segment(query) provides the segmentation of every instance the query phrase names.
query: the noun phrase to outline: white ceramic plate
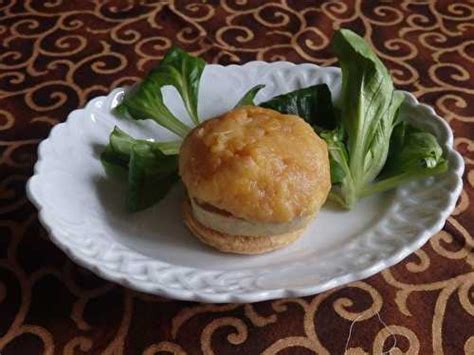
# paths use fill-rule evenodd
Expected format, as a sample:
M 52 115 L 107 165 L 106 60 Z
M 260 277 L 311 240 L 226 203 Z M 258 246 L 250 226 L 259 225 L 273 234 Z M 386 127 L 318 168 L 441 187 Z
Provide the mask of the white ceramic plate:
M 171 138 L 169 134 L 150 121 L 132 122 L 115 118 L 110 112 L 123 95 L 123 89 L 116 89 L 107 96 L 95 98 L 83 109 L 73 111 L 65 122 L 54 127 L 49 138 L 40 144 L 35 172 L 27 187 L 29 197 L 39 210 L 39 218 L 50 234 L 52 240 L 76 262 L 107 279 L 138 290 L 178 299 L 211 302 L 252 302 L 277 298 L 314 294 L 343 284 L 370 276 L 398 262 L 420 247 L 434 234 L 440 230 L 453 208 L 462 188 L 463 159 L 452 149 L 453 137 L 448 125 L 429 107 L 420 104 L 408 93 L 401 113 L 413 123 L 434 133 L 443 147 L 450 165 L 449 171 L 443 175 L 408 184 L 395 191 L 364 199 L 350 212 L 325 207 L 298 241 L 285 249 L 259 256 L 242 256 L 219 253 L 203 245 L 187 231 L 181 220 L 180 207 L 184 189 L 179 184 L 157 205 L 140 213 L 130 214 L 125 211 L 124 202 L 125 182 L 107 179 L 101 166 L 99 156 L 114 125 L 138 137 Z M 200 117 L 212 117 L 231 109 L 246 90 L 262 82 L 267 86 L 256 98 L 260 101 L 288 91 L 318 83 L 327 82 L 337 101 L 341 81 L 340 70 L 336 68 L 323 68 L 310 64 L 296 65 L 286 62 L 269 63 L 253 62 L 240 66 L 207 65 L 203 75 L 199 101 Z M 178 117 L 187 117 L 175 89 L 165 90 L 165 100 Z

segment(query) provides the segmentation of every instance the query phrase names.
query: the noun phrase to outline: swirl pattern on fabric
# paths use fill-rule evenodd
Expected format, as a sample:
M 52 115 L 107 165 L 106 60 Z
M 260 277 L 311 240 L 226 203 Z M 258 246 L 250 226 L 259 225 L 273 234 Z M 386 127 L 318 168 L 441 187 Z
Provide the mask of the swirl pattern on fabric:
M 433 0 L 375 1 L 352 0 L 311 2 L 291 0 L 269 1 L 246 0 L 204 1 L 121 1 L 7 0 L 0 3 L 0 352 L 7 354 L 72 353 L 156 354 L 160 353 L 183 354 L 282 353 L 355 354 L 380 353 L 394 347 L 405 353 L 474 353 L 474 320 L 474 210 L 471 204 L 474 195 L 474 1 Z M 37 144 L 74 109 L 82 106 L 91 98 L 140 79 L 174 43 L 212 63 L 243 63 L 251 60 L 309 62 L 328 66 L 337 63 L 328 47 L 333 30 L 345 26 L 363 34 L 389 68 L 398 87 L 412 92 L 423 102 L 433 106 L 448 122 L 454 131 L 456 149 L 462 153 L 466 162 L 465 187 L 456 209 L 443 230 L 421 249 L 399 264 L 369 279 L 311 297 L 279 300 L 243 305 L 209 305 L 174 301 L 137 293 L 102 280 L 72 263 L 49 241 L 25 195 L 25 183 L 32 172 Z

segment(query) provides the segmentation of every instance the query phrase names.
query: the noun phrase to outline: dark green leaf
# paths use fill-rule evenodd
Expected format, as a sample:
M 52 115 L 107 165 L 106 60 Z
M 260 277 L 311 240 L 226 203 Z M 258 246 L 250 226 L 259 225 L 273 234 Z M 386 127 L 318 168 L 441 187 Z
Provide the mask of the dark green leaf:
M 128 183 L 127 205 L 130 211 L 138 211 L 149 207 L 164 197 L 174 184 L 179 178 L 177 171 L 178 163 L 178 155 L 165 155 L 158 149 L 143 142 L 140 142 L 133 145 L 130 161 Z
M 121 157 L 121 159 L 128 162 L 131 152 L 132 147 L 136 140 L 116 126 L 115 125 L 114 129 L 110 135 L 109 139 L 109 143 L 112 150 Z
M 254 99 L 258 92 L 266 86 L 261 84 L 255 86 L 248 90 L 235 106 L 235 108 L 246 106 L 251 105 L 249 106 L 254 106 Z
M 109 136 L 109 143 L 108 145 L 102 154 L 109 162 L 116 162 L 125 167 L 127 167 L 129 163 L 132 146 L 138 142 L 143 143 L 157 148 L 166 155 L 174 155 L 178 154 L 181 141 L 171 141 L 159 142 L 152 140 L 146 140 L 136 139 L 126 133 L 116 126 Z
M 101 161 L 107 174 L 114 176 L 121 176 L 127 173 L 128 168 L 128 164 L 130 156 L 131 146 L 135 140 L 117 127 L 115 127 L 109 137 L 109 143 L 101 154 Z
M 336 127 L 336 119 L 330 91 L 326 84 L 320 84 L 297 90 L 281 95 L 275 97 L 270 100 L 260 104 L 259 106 L 272 109 L 285 114 L 291 114 L 296 115 L 302 118 L 307 122 L 314 127 L 320 127 L 324 129 L 332 129 Z
M 342 183 L 346 174 L 344 170 L 340 164 L 335 160 L 331 157 L 330 160 L 330 166 L 331 180 L 332 184 L 336 185 Z
M 395 152 L 396 152 L 402 149 L 404 145 L 406 129 L 406 122 L 402 121 L 400 121 L 400 122 L 396 124 L 392 132 L 392 134 L 390 138 L 389 149 L 388 157 L 392 156 L 394 151 Z
M 101 155 L 101 161 L 107 174 L 109 175 L 123 177 L 128 176 L 128 181 L 127 204 L 131 211 L 137 211 L 148 207 L 162 198 L 171 187 L 172 183 L 178 179 L 177 166 L 179 146 L 180 142 L 157 142 L 149 140 L 141 140 L 135 139 L 121 130 L 116 126 L 110 136 L 109 143 Z
M 345 208 L 350 208 L 355 201 L 356 197 L 352 194 L 353 188 L 353 182 L 349 165 L 349 157 L 344 142 L 344 133 L 343 128 L 341 126 L 331 131 L 322 131 L 319 133 L 322 139 L 324 139 L 328 147 L 331 175 L 331 181 L 333 185 L 338 185 L 337 191 L 340 196 L 333 196 L 335 200 Z
M 100 159 L 105 171 L 108 176 L 114 176 L 122 178 L 127 175 L 128 167 L 128 160 L 123 160 L 121 156 L 115 152 L 113 150 L 109 144 L 101 154 Z

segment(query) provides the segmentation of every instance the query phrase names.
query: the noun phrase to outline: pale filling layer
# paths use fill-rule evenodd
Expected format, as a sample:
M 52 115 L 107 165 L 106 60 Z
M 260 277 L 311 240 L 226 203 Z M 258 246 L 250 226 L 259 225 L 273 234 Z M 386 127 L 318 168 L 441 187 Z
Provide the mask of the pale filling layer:
M 201 224 L 209 228 L 229 235 L 252 236 L 257 237 L 262 236 L 277 235 L 292 232 L 304 228 L 312 218 L 312 215 L 307 216 L 297 217 L 288 222 L 282 223 L 266 223 L 250 221 L 235 217 L 231 215 L 209 210 L 201 206 L 192 198 L 190 198 L 193 215 Z

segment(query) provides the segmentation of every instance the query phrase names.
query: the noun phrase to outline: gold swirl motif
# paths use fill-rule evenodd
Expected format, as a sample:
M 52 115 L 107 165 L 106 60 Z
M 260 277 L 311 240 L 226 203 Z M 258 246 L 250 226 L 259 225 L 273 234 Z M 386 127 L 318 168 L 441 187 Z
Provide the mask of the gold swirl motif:
M 22 38 L 34 38 L 41 33 L 41 28 L 40 23 L 37 19 L 27 18 L 29 19 L 23 19 L 19 20 L 12 25 L 9 29 L 12 34 L 12 36 L 8 38 L 6 44 L 9 45 L 13 39 Z M 33 31 L 38 29 L 40 30 L 37 34 Z M 25 33 L 24 30 L 28 31 L 30 33 Z
M 420 350 L 420 343 L 418 338 L 414 332 L 406 327 L 394 325 L 390 325 L 385 327 L 379 331 L 374 341 L 373 348 L 372 350 L 374 354 L 384 354 L 384 346 L 388 338 L 396 336 L 402 336 L 406 338 L 409 343 L 409 347 L 407 351 L 402 353 L 409 355 L 418 355 Z M 388 352 L 392 354 L 392 350 L 400 350 L 394 347 Z
M 474 352 L 474 336 L 472 336 L 468 338 L 464 345 L 464 350 L 465 354 L 470 354 Z
M 452 120 L 456 120 L 464 122 L 474 122 L 473 116 L 464 116 L 458 112 L 455 113 L 449 109 L 447 104 L 450 100 L 456 108 L 460 109 L 464 109 L 468 107 L 468 103 L 462 96 L 458 96 L 453 94 L 444 94 L 435 101 L 440 110 L 445 116 L 445 117 L 449 123 Z M 459 94 L 464 94 L 464 90 L 463 92 Z M 461 89 L 456 90 L 461 91 Z
M 355 20 L 357 17 L 362 15 L 360 5 L 361 7 L 361 0 L 356 0 L 353 8 L 344 2 L 324 2 L 321 6 L 320 10 L 338 25 L 342 22 L 347 22 Z M 348 12 L 351 15 L 344 17 L 343 15 Z
M 37 144 L 40 140 L 24 140 L 26 141 L 3 142 L 0 141 L 0 147 L 6 147 L 0 159 L 0 164 L 12 168 L 24 168 L 30 166 L 31 162 L 29 156 L 21 154 L 17 154 L 19 159 L 15 159 L 14 155 L 21 149 L 27 148 Z M 27 178 L 20 175 L 11 175 L 0 182 L 1 185 L 5 185 L 11 181 L 15 180 L 22 179 L 26 181 Z
M 374 14 L 380 17 L 380 19 L 374 18 L 367 16 L 367 20 L 371 23 L 380 26 L 391 26 L 396 25 L 400 23 L 404 20 L 404 15 L 402 11 L 398 9 L 388 6 L 381 5 L 373 8 Z M 394 15 L 394 19 L 391 20 L 386 18 L 391 15 L 390 14 Z
M 316 351 L 313 342 L 309 339 L 305 337 L 293 336 L 278 340 L 269 347 L 264 350 L 261 354 L 264 355 L 271 355 L 278 354 L 281 350 L 295 347 L 299 347 L 314 351 Z M 327 351 L 321 352 L 318 351 L 317 354 L 329 354 Z
M 203 313 L 214 312 L 220 312 L 232 310 L 236 309 L 240 305 L 234 304 L 221 305 L 223 306 L 215 305 L 200 305 L 195 307 L 183 309 L 180 313 L 173 318 L 171 329 L 172 338 L 176 338 L 179 330 L 183 324 L 187 322 L 191 318 Z
M 450 63 L 438 63 L 433 65 L 429 68 L 428 72 L 433 82 L 439 86 L 452 90 L 459 90 L 459 86 L 449 83 L 444 79 L 436 75 L 437 71 L 449 69 L 457 70 L 457 73 L 451 74 L 449 75 L 449 79 L 458 83 L 459 85 L 459 82 L 471 80 L 471 76 L 469 72 L 464 68 L 458 64 Z M 470 94 L 474 94 L 474 88 L 471 89 L 467 88 L 463 88 L 463 91 Z
M 349 285 L 349 287 L 353 287 L 358 288 L 367 292 L 371 297 L 373 302 L 371 307 L 361 312 L 351 312 L 346 309 L 352 307 L 354 302 L 348 298 L 340 298 L 333 302 L 334 309 L 339 316 L 351 321 L 363 321 L 372 318 L 375 314 L 380 312 L 383 302 L 380 293 L 373 287 L 366 283 L 362 282 L 356 282 Z
M 459 3 L 455 3 L 453 4 L 449 4 L 446 9 L 447 9 L 447 13 L 440 11 L 438 13 L 442 18 L 450 20 L 459 21 L 474 20 L 474 7 L 467 4 Z
M 122 318 L 117 332 L 113 340 L 101 354 L 107 355 L 111 355 L 122 352 L 127 334 L 130 326 L 133 310 L 133 299 L 131 295 L 131 290 L 124 290 L 125 295 L 124 300 L 124 310 Z
M 254 33 L 246 27 L 242 26 L 232 25 L 234 26 L 225 27 L 218 29 L 216 33 L 216 38 L 218 42 L 221 46 L 226 47 L 230 49 L 235 49 L 233 45 L 228 46 L 224 38 L 225 34 L 231 31 L 241 33 L 235 35 L 235 40 L 240 44 L 251 41 L 255 37 Z
M 468 209 L 470 204 L 469 197 L 467 194 L 466 189 L 463 189 L 462 191 L 456 207 L 454 211 L 452 213 L 453 216 L 455 216 L 459 215 L 463 213 Z
M 254 16 L 257 21 L 264 26 L 270 28 L 278 28 L 286 26 L 290 23 L 290 16 L 284 12 L 288 9 L 284 7 L 277 4 L 265 4 L 259 8 L 257 12 L 254 13 Z M 262 16 L 262 12 L 267 8 L 271 8 L 272 10 L 271 14 L 275 21 L 273 22 L 267 20 Z
M 240 57 L 229 51 L 223 50 L 215 57 L 217 58 L 212 62 L 216 64 L 218 63 L 225 62 L 236 63 L 240 63 Z
M 0 110 L 0 131 L 4 131 L 9 129 L 13 127 L 15 122 L 15 119 L 12 114 L 8 111 L 1 109 Z
M 68 343 L 64 346 L 64 350 L 63 354 L 66 355 L 73 355 L 77 353 L 76 349 L 82 351 L 80 352 L 85 352 L 89 351 L 92 347 L 93 345 L 93 341 L 89 338 L 81 336 L 77 336 L 79 337 L 75 337 L 68 341 Z
M 461 148 L 461 146 L 465 146 L 468 152 L 464 154 L 464 161 L 468 164 L 474 164 L 474 158 L 471 158 L 471 154 L 469 153 L 474 153 L 474 142 L 471 140 L 467 138 L 461 137 L 458 137 L 454 138 L 454 146 L 457 150 Z
M 256 312 L 254 306 L 250 304 L 246 304 L 244 308 L 245 312 L 245 316 L 251 321 L 253 325 L 259 327 L 263 327 L 269 324 L 275 323 L 277 320 L 277 316 L 274 314 L 268 315 L 270 316 L 265 317 L 261 315 Z
M 113 81 L 110 86 L 112 88 L 119 87 L 123 86 L 130 85 L 142 79 L 140 77 L 132 76 L 123 76 Z
M 420 249 L 414 253 L 418 258 L 419 259 L 419 263 L 411 262 L 407 262 L 406 265 L 406 269 L 411 272 L 414 273 L 419 273 L 425 271 L 429 268 L 430 264 L 430 259 L 428 255 L 424 250 Z
M 111 33 L 111 37 L 115 42 L 123 44 L 132 44 L 140 40 L 142 35 L 141 33 L 133 29 L 129 29 L 123 30 L 126 26 L 128 26 L 143 19 L 144 18 L 148 18 L 148 15 L 145 15 L 138 18 L 134 18 L 123 22 L 119 25 L 113 28 Z
M 76 30 L 80 28 L 86 24 L 79 18 L 75 18 L 72 16 L 65 16 L 63 17 L 62 17 L 59 23 L 59 29 L 68 30 L 66 31 L 72 30 Z M 71 15 L 76 15 L 75 13 L 71 13 Z
M 316 44 L 315 40 L 311 39 L 305 39 L 304 43 L 308 48 L 312 50 L 316 50 L 324 48 L 329 44 L 329 38 L 326 37 L 324 33 L 316 28 L 308 28 L 296 35 L 292 43 L 297 46 L 298 40 L 298 39 L 302 36 L 306 34 L 311 33 L 317 36 L 320 42 L 319 44 Z M 306 55 L 303 51 L 298 53 L 304 57 Z M 302 47 L 298 47 L 299 50 Z
M 234 9 L 236 8 L 233 8 L 231 4 L 230 5 L 231 0 L 223 0 L 222 2 L 221 0 L 221 5 L 226 12 L 231 14 L 238 13 L 242 11 L 247 11 L 251 12 L 255 9 L 251 8 L 249 10 L 240 8 Z M 232 0 L 234 1 L 236 5 L 243 7 L 245 5 L 252 5 L 248 3 L 248 0 Z
M 202 22 L 209 20 L 216 15 L 216 8 L 209 4 L 201 3 L 192 3 L 190 4 L 186 4 L 184 7 L 185 10 L 190 12 L 191 15 L 192 13 L 192 17 L 195 21 Z M 201 10 L 204 14 L 198 15 Z
M 422 32 L 431 31 L 437 28 L 437 24 L 434 20 L 430 26 L 430 18 L 420 13 L 414 13 L 410 14 L 406 17 L 406 21 L 409 26 L 400 29 L 399 33 L 401 37 L 405 37 L 409 33 L 419 31 L 424 31 Z
M 246 324 L 241 320 L 237 318 L 233 317 L 224 317 L 215 319 L 206 326 L 202 332 L 201 339 L 201 349 L 204 354 L 214 355 L 216 353 L 212 350 L 211 339 L 213 334 L 218 328 L 230 326 L 235 328 L 235 332 L 232 333 L 227 336 L 227 339 L 231 344 L 236 345 L 242 344 L 248 337 L 248 330 Z
M 62 50 L 57 52 L 45 48 L 42 41 L 39 44 L 38 48 L 39 54 L 55 57 L 71 56 L 80 52 L 85 48 L 87 44 L 87 40 L 83 37 L 79 35 L 68 35 L 56 39 L 53 43 L 54 48 Z M 73 45 L 77 42 L 76 46 Z
M 158 344 L 154 344 L 148 347 L 143 353 L 143 355 L 152 355 L 156 354 L 160 352 L 165 352 L 170 353 L 174 355 L 185 355 L 187 354 L 180 345 L 171 342 L 165 341 L 163 341 Z
M 20 72 L 9 72 L 5 73 L 0 74 L 0 80 L 7 80 L 9 85 L 10 84 L 20 84 L 24 82 L 25 78 L 26 77 L 24 73 Z M 4 97 L 8 96 L 8 92 L 2 90 L 0 93 L 2 93 L 0 97 Z
M 474 187 L 474 170 L 470 170 L 467 175 L 468 181 L 471 187 Z
M 446 258 L 451 259 L 467 259 L 471 255 L 470 248 L 474 247 L 474 243 L 470 243 L 470 240 L 466 240 L 467 246 L 462 246 L 458 251 L 452 251 L 445 248 L 441 242 L 452 244 L 455 244 L 453 236 L 449 233 L 445 231 L 441 231 L 430 239 L 430 243 L 434 251 L 440 255 Z
M 369 355 L 369 353 L 364 351 L 362 348 L 358 347 L 359 348 L 348 348 L 344 353 L 344 355 Z
M 25 101 L 29 107 L 39 112 L 47 112 L 58 108 L 62 106 L 67 101 L 68 95 L 63 91 L 56 88 L 59 87 L 66 87 L 65 83 L 61 81 L 48 81 L 50 82 L 45 82 L 38 85 L 31 91 L 28 91 L 25 96 Z M 53 103 L 48 105 L 39 104 L 35 102 L 34 97 L 39 92 L 44 89 L 55 90 L 55 91 L 49 93 L 49 99 L 53 101 Z
M 474 277 L 472 277 L 467 279 L 467 282 L 462 284 L 459 288 L 458 292 L 459 298 L 459 300 L 463 308 L 472 316 L 474 316 L 474 302 L 472 301 L 474 294 Z
M 195 29 L 191 27 L 185 27 L 179 31 L 176 35 L 176 38 L 180 41 L 184 43 L 194 43 L 197 39 L 201 37 L 199 33 L 200 32 L 195 31 Z
M 388 49 L 392 50 L 391 55 L 395 56 L 400 60 L 409 60 L 415 58 L 419 55 L 419 51 L 418 50 L 414 44 L 406 40 L 399 38 L 393 38 L 395 39 L 390 39 L 385 42 L 385 47 Z M 394 52 L 401 49 L 403 47 L 401 46 L 405 46 L 409 49 L 409 53 L 405 55 L 398 55 Z

